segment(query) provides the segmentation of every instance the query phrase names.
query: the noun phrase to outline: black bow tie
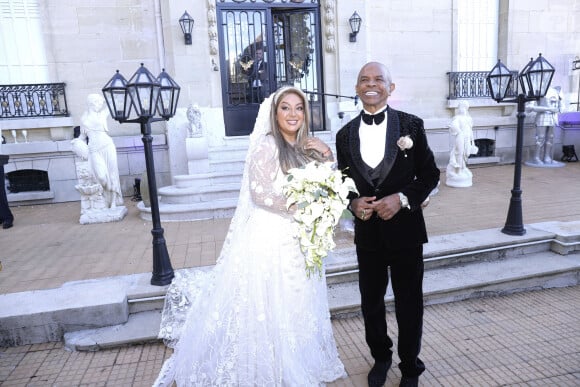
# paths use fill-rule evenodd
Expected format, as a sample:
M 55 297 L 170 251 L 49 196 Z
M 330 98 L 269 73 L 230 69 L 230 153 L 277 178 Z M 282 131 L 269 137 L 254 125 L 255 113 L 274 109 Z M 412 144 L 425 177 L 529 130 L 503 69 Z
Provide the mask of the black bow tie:
M 374 123 L 373 122 L 377 125 L 381 124 L 384 121 L 385 117 L 385 112 L 383 109 L 383 111 L 377 114 L 368 114 L 363 111 L 362 114 L 362 119 L 367 125 L 371 125 Z

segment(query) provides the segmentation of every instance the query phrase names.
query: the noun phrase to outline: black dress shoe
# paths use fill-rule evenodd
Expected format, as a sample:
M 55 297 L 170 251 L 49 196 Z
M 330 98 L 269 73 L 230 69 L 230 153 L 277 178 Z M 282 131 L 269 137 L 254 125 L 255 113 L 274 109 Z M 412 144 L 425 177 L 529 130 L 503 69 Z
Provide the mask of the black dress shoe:
M 376 361 L 374 365 L 371 369 L 368 375 L 368 383 L 369 387 L 382 387 L 386 381 L 387 373 L 391 365 L 392 361 L 391 360 L 387 361 Z
M 418 381 L 419 377 L 418 376 L 412 377 L 407 377 L 403 376 L 402 378 L 399 386 L 402 387 L 418 387 Z
M 4 229 L 8 229 L 12 227 L 13 227 L 13 221 L 3 221 L 2 224 L 2 228 Z

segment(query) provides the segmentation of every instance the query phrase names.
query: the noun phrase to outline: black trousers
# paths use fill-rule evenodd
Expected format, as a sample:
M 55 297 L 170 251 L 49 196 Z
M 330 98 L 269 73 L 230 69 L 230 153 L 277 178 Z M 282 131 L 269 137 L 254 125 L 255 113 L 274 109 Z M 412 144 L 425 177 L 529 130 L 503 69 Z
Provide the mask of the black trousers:
M 364 320 L 366 341 L 375 360 L 386 361 L 391 360 L 393 342 L 387 332 L 387 328 L 384 299 L 389 281 L 389 267 L 395 301 L 395 312 L 399 333 L 397 350 L 401 361 L 399 365 L 402 375 L 410 377 L 419 375 L 425 370 L 425 366 L 418 356 L 421 348 L 423 317 L 423 295 L 422 286 L 424 270 L 423 259 L 423 244 L 402 250 L 368 250 L 356 247 L 359 269 L 359 287 L 361 295 L 361 306 Z
M 5 189 L 5 179 L 4 166 L 0 164 L 0 221 L 4 222 L 5 221 L 12 222 L 14 218 L 10 210 Z
M 262 87 L 251 87 L 250 90 L 250 102 L 255 103 L 259 103 L 263 102 L 264 98 L 264 92 Z

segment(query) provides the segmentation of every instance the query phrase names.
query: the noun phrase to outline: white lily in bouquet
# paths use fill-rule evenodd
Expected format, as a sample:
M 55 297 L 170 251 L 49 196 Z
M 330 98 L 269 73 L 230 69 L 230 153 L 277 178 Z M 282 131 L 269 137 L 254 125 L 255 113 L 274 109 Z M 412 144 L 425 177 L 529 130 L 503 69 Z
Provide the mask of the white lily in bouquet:
M 293 168 L 288 171 L 287 180 L 282 190 L 287 198 L 286 208 L 296 205 L 294 218 L 298 223 L 298 236 L 301 250 L 305 256 L 305 265 L 308 276 L 315 272 L 322 276 L 322 261 L 335 246 L 334 239 L 334 230 L 348 204 L 348 196 L 350 192 L 358 193 L 353 180 L 337 170 L 334 162 L 321 162 L 313 161 L 300 168 Z

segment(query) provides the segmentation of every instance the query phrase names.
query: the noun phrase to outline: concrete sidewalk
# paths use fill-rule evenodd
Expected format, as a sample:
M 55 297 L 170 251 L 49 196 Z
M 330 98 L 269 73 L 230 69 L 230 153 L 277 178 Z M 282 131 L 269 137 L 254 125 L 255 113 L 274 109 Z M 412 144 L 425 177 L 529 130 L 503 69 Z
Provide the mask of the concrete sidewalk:
M 427 306 L 425 310 L 423 345 L 421 355 L 428 369 L 420 379 L 420 386 L 580 386 L 580 286 L 514 294 L 509 296 L 475 299 L 452 303 Z M 137 345 L 91 352 L 69 352 L 64 349 L 62 342 L 0 348 L 0 386 L 150 386 L 155 379 L 164 361 L 172 352 L 161 343 Z M 365 343 L 362 318 L 353 318 L 333 320 L 333 327 L 341 359 L 345 365 L 348 377 L 328 385 L 366 387 L 366 375 L 373 363 Z M 394 367 L 389 371 L 386 387 L 398 386 L 401 374 L 396 365 L 399 358 L 394 354 Z M 390 336 L 396 340 L 397 330 L 393 312 L 387 313 Z
M 449 386 L 550 385 L 580 386 L 580 286 L 426 306 L 425 335 L 422 357 L 429 369 L 421 379 L 421 385 Z M 79 203 L 70 203 L 12 208 L 16 218 L 14 228 L 0 231 L 0 259 L 4 267 L 0 274 L 0 294 L 58 287 L 69 281 L 151 272 L 151 223 L 140 219 L 135 204 L 127 198 L 128 216 L 121 222 L 91 225 L 79 225 Z M 87 353 L 65 351 L 61 342 L 0 349 L 0 386 L 69 385 L 145 386 L 150 385 L 170 351 L 161 344 L 146 344 Z M 513 181 L 513 165 L 473 168 L 474 186 L 469 188 L 452 188 L 445 186 L 445 174 L 439 190 L 425 213 L 430 235 L 435 236 L 504 227 Z M 580 221 L 580 163 L 569 163 L 564 168 L 546 169 L 523 167 L 522 183 L 524 220 L 526 224 L 553 221 Z M 229 218 L 195 222 L 162 223 L 174 269 L 214 264 L 229 224 Z M 334 320 L 333 324 L 341 357 L 347 369 L 348 379 L 335 382 L 331 386 L 366 386 L 366 374 L 372 364 L 364 339 L 362 320 L 358 317 Z M 400 374 L 396 366 L 389 374 L 387 386 L 398 385 Z M 352 245 L 351 234 L 343 232 L 336 236 L 339 244 Z M 389 328 L 394 339 L 397 334 L 393 313 L 388 312 Z

